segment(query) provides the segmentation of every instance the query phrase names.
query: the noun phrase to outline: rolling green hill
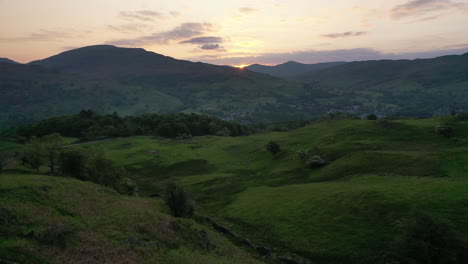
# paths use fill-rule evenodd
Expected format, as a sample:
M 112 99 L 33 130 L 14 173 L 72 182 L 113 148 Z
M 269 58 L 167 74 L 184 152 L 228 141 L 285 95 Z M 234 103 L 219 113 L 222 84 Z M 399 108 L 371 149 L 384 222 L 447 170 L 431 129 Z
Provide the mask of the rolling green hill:
M 441 263 L 464 263 L 468 236 L 468 167 L 468 123 L 451 118 L 434 118 L 430 119 L 387 121 L 344 120 L 323 122 L 290 132 L 262 134 L 239 138 L 223 137 L 199 137 L 188 140 L 173 140 L 149 137 L 138 137 L 95 143 L 94 147 L 104 150 L 109 157 L 129 170 L 145 195 L 159 195 L 169 179 L 176 180 L 191 192 L 205 213 L 213 216 L 240 235 L 256 243 L 265 244 L 277 255 L 292 254 L 297 258 L 315 263 L 387 263 L 391 260 L 397 263 L 429 263 L 427 258 L 442 258 Z M 307 151 L 309 156 L 318 154 L 328 163 L 324 168 L 306 168 L 297 151 Z M 435 125 L 451 122 L 455 130 L 455 138 L 446 138 L 434 132 Z M 265 150 L 265 144 L 272 140 L 278 142 L 283 151 L 275 158 Z M 450 262 L 444 262 L 443 258 L 453 258 Z M 151 151 L 157 151 L 157 155 L 147 154 Z M 433 234 L 437 240 L 430 239 Z
M 94 184 L 65 178 L 12 173 L 0 175 L 0 263 L 152 263 L 156 264 L 169 263 L 177 264 L 210 263 L 261 263 L 217 233 L 210 227 L 204 226 L 194 221 L 171 217 L 160 199 L 152 199 L 121 196 L 114 191 Z
M 117 164 L 126 168 L 131 178 L 137 182 L 142 196 L 160 197 L 169 182 L 175 181 L 189 192 L 197 204 L 196 222 L 174 219 L 168 216 L 158 198 L 129 198 L 93 184 L 63 178 L 26 175 L 28 169 L 19 165 L 11 167 L 0 177 L 2 197 L 2 222 L 13 223 L 14 227 L 0 249 L 19 260 L 39 258 L 59 261 L 65 258 L 86 258 L 80 252 L 90 252 L 104 258 L 111 258 L 110 252 L 125 253 L 128 261 L 154 263 L 229 263 L 254 263 L 248 254 L 263 255 L 263 261 L 276 263 L 364 263 L 465 263 L 468 259 L 468 122 L 461 116 L 399 120 L 337 120 L 321 121 L 307 127 L 288 132 L 274 132 L 241 137 L 201 136 L 188 139 L 167 139 L 149 136 L 123 138 L 67 147 L 84 149 L 89 153 L 101 151 Z M 186 223 L 187 227 L 173 240 L 159 232 L 165 228 L 161 221 Z M 219 246 L 215 251 L 205 251 L 193 233 L 204 229 Z M 324 167 L 309 168 L 305 162 L 317 154 L 327 163 Z M 274 157 L 264 146 L 271 141 L 278 142 L 282 151 Z M 441 124 L 448 124 L 453 130 L 449 137 L 436 133 L 435 128 Z M 48 234 L 59 237 L 59 242 L 78 241 L 63 248 L 60 244 L 47 244 Z M 145 246 L 155 241 L 166 246 L 153 252 Z M 0 148 L 14 152 L 20 145 L 4 142 Z M 207 218 L 214 219 L 221 227 L 212 228 Z M 153 234 L 144 228 L 155 225 Z M 252 245 L 265 245 L 253 250 Z

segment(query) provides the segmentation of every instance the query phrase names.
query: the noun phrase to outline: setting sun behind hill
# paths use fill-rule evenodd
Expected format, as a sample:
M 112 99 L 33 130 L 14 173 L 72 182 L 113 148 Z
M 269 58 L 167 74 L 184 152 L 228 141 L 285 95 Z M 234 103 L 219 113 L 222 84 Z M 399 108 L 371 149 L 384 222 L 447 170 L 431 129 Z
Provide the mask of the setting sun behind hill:
M 243 69 L 248 66 L 250 66 L 246 64 L 242 64 L 240 65 L 234 65 L 234 67 L 241 69 Z

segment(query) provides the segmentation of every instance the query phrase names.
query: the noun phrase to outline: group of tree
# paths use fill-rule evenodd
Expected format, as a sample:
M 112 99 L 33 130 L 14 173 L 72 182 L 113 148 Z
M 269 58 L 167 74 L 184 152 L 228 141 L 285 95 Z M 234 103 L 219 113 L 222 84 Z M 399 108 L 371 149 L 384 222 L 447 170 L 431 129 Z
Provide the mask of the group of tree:
M 124 137 L 138 135 L 153 135 L 172 138 L 183 136 L 199 136 L 206 135 L 237 136 L 250 134 L 251 130 L 246 126 L 235 123 L 222 120 L 216 117 L 204 115 L 178 113 L 180 114 L 145 114 L 137 116 L 120 117 L 117 113 L 102 115 L 90 110 L 82 110 L 79 114 L 67 116 L 62 116 L 50 118 L 39 122 L 21 127 L 17 129 L 17 134 L 22 137 L 29 138 L 34 136 L 40 137 L 54 133 L 59 133 L 64 136 L 85 139 L 92 139 L 106 137 L 115 137 L 119 136 Z
M 106 158 L 102 152 L 97 149 L 63 148 L 64 140 L 59 133 L 54 133 L 41 138 L 31 137 L 29 141 L 25 146 L 24 151 L 23 162 L 27 164 L 39 174 L 41 167 L 48 166 L 50 174 L 73 177 L 80 180 L 93 182 L 104 186 L 113 188 L 122 194 L 135 195 L 138 191 L 138 187 L 129 179 L 126 170 L 117 166 L 112 161 Z

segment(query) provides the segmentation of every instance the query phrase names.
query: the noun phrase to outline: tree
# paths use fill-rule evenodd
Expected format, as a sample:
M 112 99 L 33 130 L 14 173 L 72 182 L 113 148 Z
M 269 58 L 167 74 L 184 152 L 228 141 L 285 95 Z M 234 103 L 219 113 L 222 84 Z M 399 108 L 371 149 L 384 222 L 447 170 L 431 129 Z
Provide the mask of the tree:
M 167 187 L 164 199 L 166 204 L 172 212 L 173 216 L 178 217 L 188 218 L 193 216 L 194 212 L 194 206 L 193 202 L 190 198 L 186 193 L 182 187 L 178 186 L 174 183 L 169 183 Z
M 27 162 L 33 169 L 36 169 L 36 173 L 39 174 L 39 170 L 42 165 L 44 165 L 44 157 L 45 151 L 43 143 L 36 138 L 37 137 L 33 137 L 30 139 L 30 143 L 25 146 L 25 150 L 24 155 Z
M 86 165 L 88 157 L 86 155 L 83 150 L 77 149 L 73 149 L 71 150 L 67 150 L 61 153 L 60 158 L 62 172 L 64 175 L 68 175 L 74 178 L 81 180 L 89 180 L 86 169 Z
M 266 145 L 267 152 L 268 150 L 271 154 L 272 152 L 273 157 L 277 157 L 276 156 L 281 150 L 280 146 L 277 142 L 271 141 Z
M 371 114 L 367 115 L 367 120 L 376 120 L 379 118 L 374 114 Z
M 45 151 L 47 155 L 49 164 L 48 165 L 51 171 L 51 173 L 54 173 L 55 168 L 60 152 L 63 149 L 61 148 L 64 143 L 64 139 L 62 137 L 59 133 L 53 133 L 42 138 L 42 143 L 43 141 Z

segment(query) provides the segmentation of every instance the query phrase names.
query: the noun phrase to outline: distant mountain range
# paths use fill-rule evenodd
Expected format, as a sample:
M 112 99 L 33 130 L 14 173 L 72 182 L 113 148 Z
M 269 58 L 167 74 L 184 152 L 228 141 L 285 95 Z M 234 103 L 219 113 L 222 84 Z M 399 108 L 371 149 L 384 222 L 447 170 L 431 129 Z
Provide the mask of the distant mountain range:
M 274 76 L 285 78 L 294 76 L 305 73 L 310 72 L 316 71 L 332 67 L 346 63 L 344 62 L 332 62 L 328 63 L 308 64 L 304 64 L 293 61 L 290 61 L 285 63 L 274 66 L 270 66 L 255 64 L 245 67 L 250 70 L 255 72 L 268 74 Z
M 425 116 L 447 112 L 451 109 L 468 109 L 468 55 L 443 57 L 427 60 L 401 61 L 338 62 L 309 65 L 290 62 L 274 67 L 253 66 L 244 69 L 178 60 L 141 49 L 120 48 L 112 46 L 102 45 L 82 48 L 65 52 L 52 57 L 27 64 L 0 63 L 0 126 L 30 122 L 52 116 L 76 113 L 82 109 L 91 109 L 103 113 L 117 112 L 122 115 L 149 113 L 190 112 L 210 114 L 229 120 L 244 122 L 274 121 L 309 118 L 335 111 L 362 114 Z M 269 69 L 270 73 L 287 79 L 260 73 L 253 72 L 256 68 Z
M 16 62 L 7 58 L 0 58 L 0 63 L 9 63 L 18 64 L 18 62 Z

